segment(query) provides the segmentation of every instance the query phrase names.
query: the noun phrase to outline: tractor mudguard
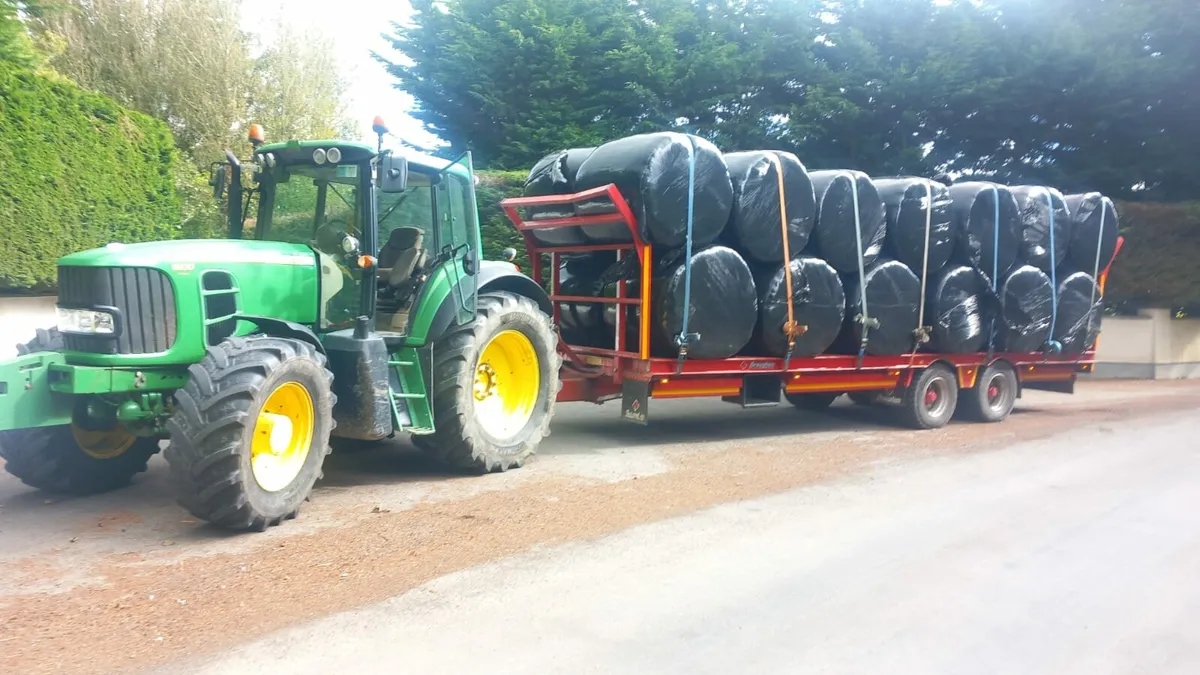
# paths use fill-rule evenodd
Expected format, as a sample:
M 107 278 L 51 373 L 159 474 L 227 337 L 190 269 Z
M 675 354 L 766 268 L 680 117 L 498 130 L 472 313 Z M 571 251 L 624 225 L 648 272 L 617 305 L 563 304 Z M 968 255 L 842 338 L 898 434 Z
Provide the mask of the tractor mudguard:
M 51 387 L 51 366 L 65 364 L 64 355 L 54 352 L 40 352 L 0 361 L 0 431 L 70 424 L 72 417 L 74 398 L 70 395 L 54 392 Z
M 458 282 L 463 285 L 478 282 L 478 290 L 480 294 L 489 292 L 506 291 L 534 300 L 540 309 L 548 315 L 553 315 L 553 307 L 548 295 L 542 287 L 529 277 L 521 273 L 510 263 L 495 261 L 484 261 L 475 279 L 468 277 L 463 278 Z M 427 341 L 433 341 L 441 337 L 454 322 L 456 313 L 455 299 L 459 296 L 456 286 L 438 308 L 427 334 Z
M 313 331 L 301 324 L 275 318 L 247 315 L 237 315 L 233 318 L 254 324 L 266 334 L 272 336 L 293 339 L 309 343 L 318 349 L 322 353 L 326 352 L 325 346 Z

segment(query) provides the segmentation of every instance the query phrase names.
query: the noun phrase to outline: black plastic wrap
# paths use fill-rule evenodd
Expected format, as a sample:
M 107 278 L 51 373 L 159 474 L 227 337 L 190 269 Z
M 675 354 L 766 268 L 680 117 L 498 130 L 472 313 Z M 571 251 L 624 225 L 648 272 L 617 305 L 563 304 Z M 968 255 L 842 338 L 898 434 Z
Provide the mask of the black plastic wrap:
M 1085 272 L 1076 272 L 1059 279 L 1057 312 L 1052 335 L 1053 339 L 1062 345 L 1062 351 L 1066 354 L 1076 354 L 1083 353 L 1093 345 L 1100 330 L 1102 310 L 1102 299 L 1093 277 Z
M 1118 235 L 1118 216 L 1113 202 L 1099 193 L 1067 195 L 1064 200 L 1071 214 L 1072 222 L 1071 239 L 1067 254 L 1074 268 L 1090 272 L 1103 271 L 1111 260 L 1115 252 Z M 1097 253 L 1099 253 L 1099 270 L 1097 270 Z
M 927 273 L 930 278 L 946 265 L 953 251 L 954 241 L 950 215 L 951 200 L 948 187 L 941 183 L 922 178 L 898 177 L 894 178 L 875 178 L 874 182 L 885 208 L 886 220 L 886 252 L 905 264 L 920 277 L 925 264 L 926 232 L 928 226 L 928 250 Z
M 925 313 L 926 324 L 932 327 L 931 340 L 926 347 L 928 351 L 952 354 L 965 354 L 979 351 L 986 344 L 988 327 L 985 322 L 984 309 L 986 287 L 983 278 L 974 268 L 963 266 L 952 266 L 945 269 L 932 279 L 927 289 L 927 303 Z
M 805 332 L 796 338 L 792 356 L 797 357 L 815 356 L 823 353 L 830 347 L 841 331 L 845 313 L 846 299 L 841 280 L 836 271 L 823 260 L 809 256 L 801 256 L 791 261 L 793 297 L 793 317 L 799 325 L 806 327 Z M 759 320 L 747 353 L 766 356 L 783 356 L 787 353 L 788 339 L 783 329 L 788 317 L 787 290 L 784 266 L 780 264 L 775 268 L 756 271 L 755 277 L 759 301 Z
M 580 165 L 593 152 L 595 148 L 574 148 L 549 154 L 535 164 L 526 180 L 523 192 L 524 196 L 539 196 L 569 194 L 575 192 L 575 176 Z M 533 231 L 533 236 L 539 243 L 550 246 L 566 246 L 587 243 L 578 227 L 568 227 Z M 575 215 L 572 205 L 563 205 L 532 207 L 527 210 L 526 217 L 530 220 L 570 217 Z
M 616 308 L 612 304 L 564 302 L 559 304 L 560 315 L 559 326 L 563 340 L 568 344 L 579 346 L 610 347 L 614 338 L 613 328 Z M 604 251 L 591 253 L 561 256 L 559 265 L 560 295 L 599 297 L 605 295 L 605 288 L 610 282 L 605 276 L 616 264 L 615 252 Z
M 705 359 L 725 358 L 737 354 L 750 340 L 758 318 L 757 294 L 749 266 L 737 252 L 725 246 L 711 246 L 692 254 L 689 332 L 700 336 L 689 345 L 688 358 Z M 678 352 L 674 339 L 683 329 L 685 274 L 682 251 L 675 251 L 656 269 L 653 282 L 653 300 L 652 343 L 656 354 L 674 357 Z
M 634 212 L 642 238 L 649 243 L 670 248 L 683 246 L 686 240 L 689 184 L 690 137 L 673 131 L 627 137 L 601 145 L 582 164 L 576 174 L 575 189 L 581 191 L 614 183 Z M 695 144 L 695 190 L 693 210 L 693 246 L 699 247 L 716 240 L 728 222 L 733 200 L 733 187 L 723 156 L 713 144 L 699 137 L 691 136 Z M 584 237 L 595 243 L 613 243 L 630 241 L 628 231 L 623 225 L 594 225 L 582 228 Z
M 896 260 L 886 260 L 878 262 L 866 270 L 865 281 L 869 317 L 879 321 L 879 326 L 869 329 L 866 350 L 868 354 L 880 356 L 903 354 L 912 351 L 916 345 L 915 333 L 917 326 L 921 289 L 920 281 L 908 267 Z M 837 348 L 845 353 L 858 353 L 864 325 L 854 319 L 862 313 L 860 281 L 855 275 L 844 279 L 847 304 L 844 326 L 837 342 Z
M 783 242 L 780 211 L 779 177 L 771 156 L 777 157 L 783 169 L 783 182 L 786 204 L 789 252 L 794 256 L 799 253 L 807 244 L 815 222 L 815 200 L 813 187 L 805 167 L 793 153 L 773 151 L 752 151 L 748 152 L 729 153 L 724 156 L 730 172 L 734 191 L 733 207 L 726 233 L 732 245 L 750 261 L 783 265 Z
M 1005 274 L 1016 262 L 1020 242 L 1021 222 L 1016 199 L 1007 187 L 987 182 L 967 182 L 950 185 L 949 191 L 952 200 L 951 215 L 956 240 L 953 260 L 980 269 L 989 281 L 994 277 L 1002 280 Z M 996 222 L 996 200 L 998 194 L 1000 203 L 1000 223 Z
M 996 338 L 994 346 L 997 351 L 1016 353 L 1025 353 L 1039 351 L 1044 347 L 1050 335 L 1051 326 L 1053 289 L 1051 279 L 1046 273 L 1031 265 L 1022 265 L 1008 274 L 1000 290 L 1000 314 L 995 319 Z
M 1040 186 L 1015 186 L 1010 188 L 1017 201 L 1021 219 L 1021 245 L 1020 254 L 1024 261 L 1047 272 L 1063 263 L 1066 257 L 1071 235 L 1071 218 L 1063 196 L 1057 189 Z M 1053 223 L 1053 249 L 1051 249 L 1051 223 Z
M 858 275 L 860 254 L 864 268 L 872 264 L 881 253 L 886 233 L 884 206 L 873 182 L 865 173 L 854 171 L 833 170 L 809 172 L 817 199 L 816 221 L 810 246 L 810 252 L 826 261 L 841 273 Z M 852 189 L 856 183 L 858 191 L 858 206 L 861 229 L 861 248 L 856 234 L 854 199 Z

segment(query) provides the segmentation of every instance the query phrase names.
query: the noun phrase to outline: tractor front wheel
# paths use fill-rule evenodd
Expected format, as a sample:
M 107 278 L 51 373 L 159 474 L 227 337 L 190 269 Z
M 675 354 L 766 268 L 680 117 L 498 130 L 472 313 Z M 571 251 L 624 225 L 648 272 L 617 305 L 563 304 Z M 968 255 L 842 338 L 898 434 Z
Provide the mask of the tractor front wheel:
M 166 454 L 181 505 L 194 515 L 215 524 L 237 530 L 252 529 L 260 531 L 295 516 L 319 477 L 333 427 L 332 373 L 327 369 L 325 357 L 307 342 L 272 337 L 231 338 L 210 349 L 202 362 L 189 368 L 190 382 L 176 394 L 177 410 L 168 423 L 171 442 Z
M 77 424 L 12 430 L 0 432 L 0 458 L 4 458 L 6 471 L 33 488 L 62 494 L 83 495 L 109 491 L 127 485 L 135 474 L 146 471 L 148 459 L 158 451 L 158 439 L 138 437 L 130 433 L 118 423 L 109 428 L 97 429 L 84 427 Z M 32 341 L 17 346 L 18 354 L 64 350 L 64 339 L 57 329 L 39 330 Z
M 467 471 L 484 473 L 520 467 L 548 432 L 558 391 L 561 359 L 556 350 L 557 338 L 548 316 L 529 298 L 506 292 L 480 294 L 475 321 L 455 327 L 435 346 L 433 358 L 432 397 L 436 431 L 433 435 L 413 437 L 416 445 L 449 465 Z

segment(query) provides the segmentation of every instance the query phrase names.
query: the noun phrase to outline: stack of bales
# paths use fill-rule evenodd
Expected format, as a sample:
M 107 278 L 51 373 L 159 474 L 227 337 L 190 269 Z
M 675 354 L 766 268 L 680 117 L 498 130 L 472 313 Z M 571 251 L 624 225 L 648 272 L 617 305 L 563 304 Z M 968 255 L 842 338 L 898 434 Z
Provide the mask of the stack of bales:
M 707 140 L 685 134 L 666 132 L 632 136 L 591 148 L 567 150 L 547 156 L 534 167 L 526 186 L 526 195 L 567 194 L 614 183 L 633 210 L 640 238 L 653 246 L 651 349 L 655 356 L 675 356 L 686 341 L 689 357 L 707 359 L 737 356 L 813 356 L 829 352 L 885 356 L 921 349 L 943 353 L 968 353 L 984 350 L 1028 352 L 1056 345 L 1069 354 L 1087 350 L 1098 334 L 1100 298 L 1094 275 L 1113 257 L 1118 221 L 1111 201 L 1095 193 L 1065 196 L 1050 187 L 1008 186 L 982 181 L 945 184 L 920 177 L 872 177 L 852 170 L 809 171 L 793 153 L 763 150 L 723 154 Z M 562 256 L 562 295 L 610 296 L 618 279 L 637 280 L 639 276 L 608 251 Z M 617 308 L 597 303 L 565 303 L 560 308 L 564 338 L 573 345 L 611 346 Z M 631 235 L 623 223 L 538 231 L 540 243 L 563 246 L 628 242 Z M 533 219 L 612 211 L 611 204 L 599 203 L 574 207 L 543 208 L 530 214 Z M 689 213 L 691 225 L 691 265 L 687 265 Z M 789 311 L 800 331 L 787 333 Z M 628 346 L 636 349 L 637 333 L 630 329 Z

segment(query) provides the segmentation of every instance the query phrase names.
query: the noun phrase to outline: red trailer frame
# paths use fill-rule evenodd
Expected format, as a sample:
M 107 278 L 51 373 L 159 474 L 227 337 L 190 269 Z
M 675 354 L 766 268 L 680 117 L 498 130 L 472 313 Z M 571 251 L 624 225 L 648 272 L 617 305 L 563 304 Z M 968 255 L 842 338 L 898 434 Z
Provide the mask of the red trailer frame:
M 613 184 L 573 194 L 503 199 L 501 206 L 524 239 L 535 281 L 545 283 L 543 272 L 548 255 L 550 292 L 556 328 L 560 320 L 560 302 L 614 304 L 619 306 L 612 349 L 570 345 L 560 338 L 558 347 L 564 358 L 558 401 L 586 401 L 598 403 L 622 397 L 624 419 L 646 424 L 650 398 L 720 397 L 747 407 L 779 403 L 781 390 L 787 394 L 829 394 L 900 391 L 911 385 L 918 374 L 937 363 L 954 370 L 959 390 L 973 389 L 980 372 L 996 363 L 1008 364 L 1016 375 L 1019 396 L 1021 387 L 1072 393 L 1077 372 L 1089 372 L 1094 368 L 1095 348 L 1079 355 L 1054 355 L 1046 353 L 1001 353 L 939 354 L 918 352 L 897 356 L 826 355 L 791 359 L 786 368 L 783 357 L 738 357 L 710 360 L 662 358 L 650 356 L 650 311 L 640 312 L 638 351 L 628 349 L 625 326 L 632 318 L 631 307 L 649 307 L 651 294 L 652 246 L 641 239 L 632 209 Z M 627 280 L 618 281 L 616 297 L 567 296 L 560 293 L 559 254 L 615 250 L 618 260 L 636 257 L 640 271 L 640 290 L 632 293 Z M 552 246 L 539 243 L 533 232 L 599 224 L 624 224 L 630 232 L 630 243 Z M 571 207 L 572 216 L 527 220 L 520 210 L 547 206 Z M 610 213 L 578 215 L 580 203 L 612 202 Z M 1098 278 L 1102 294 L 1111 259 Z

